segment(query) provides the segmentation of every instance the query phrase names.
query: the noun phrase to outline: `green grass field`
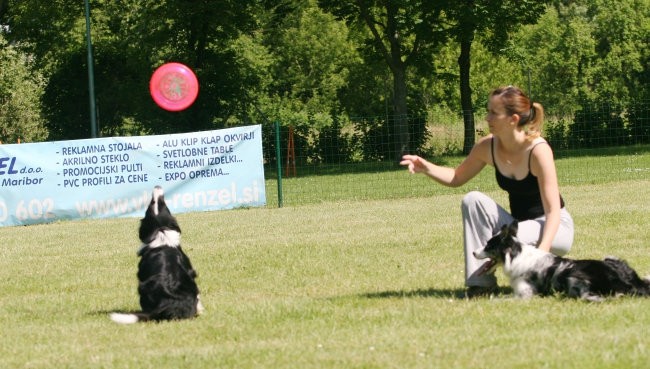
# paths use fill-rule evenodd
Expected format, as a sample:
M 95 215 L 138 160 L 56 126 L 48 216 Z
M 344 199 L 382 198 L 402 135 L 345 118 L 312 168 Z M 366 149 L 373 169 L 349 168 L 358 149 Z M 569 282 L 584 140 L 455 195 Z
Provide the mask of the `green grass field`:
M 183 230 L 183 245 L 199 273 L 198 281 L 206 313 L 195 320 L 122 326 L 112 322 L 107 315 L 112 311 L 137 309 L 137 219 L 74 221 L 24 227 L 0 228 L 0 302 L 0 368 L 470 368 L 647 368 L 650 354 L 650 299 L 620 298 L 597 304 L 552 297 L 521 301 L 503 295 L 493 299 L 466 300 L 455 297 L 463 288 L 463 253 L 459 204 L 463 191 L 447 191 L 432 183 L 421 181 L 430 188 L 432 194 L 382 200 L 337 200 L 280 208 L 272 207 L 177 215 Z M 611 254 L 624 258 L 643 275 L 650 274 L 650 231 L 648 226 L 650 178 L 613 174 L 580 182 L 563 177 L 562 191 L 578 229 L 571 257 L 598 258 Z M 644 160 L 640 168 L 648 168 L 647 159 L 613 156 L 571 158 L 572 172 L 588 171 L 590 166 L 613 160 Z M 420 181 L 403 172 L 394 172 L 406 181 Z M 488 188 L 490 194 L 501 200 L 504 194 Z M 508 285 L 500 273 L 500 285 Z M 560 160 L 558 169 L 569 164 Z

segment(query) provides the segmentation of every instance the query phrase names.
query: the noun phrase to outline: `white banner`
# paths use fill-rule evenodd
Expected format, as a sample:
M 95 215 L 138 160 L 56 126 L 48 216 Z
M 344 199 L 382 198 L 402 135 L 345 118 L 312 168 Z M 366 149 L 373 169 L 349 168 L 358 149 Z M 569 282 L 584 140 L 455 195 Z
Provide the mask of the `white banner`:
M 59 219 L 126 217 L 142 217 L 150 199 L 153 187 L 158 184 L 164 189 L 166 202 L 173 213 L 227 209 L 241 207 L 264 206 L 266 202 L 262 147 L 261 125 L 169 135 L 106 138 L 22 144 L 0 145 L 0 226 L 22 225 L 49 222 Z

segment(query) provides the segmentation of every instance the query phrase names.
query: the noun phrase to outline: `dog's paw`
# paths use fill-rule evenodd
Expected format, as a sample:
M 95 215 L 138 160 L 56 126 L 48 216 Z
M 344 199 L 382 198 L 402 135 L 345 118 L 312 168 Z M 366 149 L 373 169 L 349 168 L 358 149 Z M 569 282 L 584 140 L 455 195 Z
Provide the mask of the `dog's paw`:
M 599 295 L 592 294 L 590 293 L 586 293 L 581 296 L 581 298 L 587 301 L 592 302 L 601 302 L 605 301 L 605 298 Z
M 525 291 L 519 291 L 515 293 L 514 297 L 523 300 L 529 300 L 533 298 L 534 294 L 532 293 L 528 290 L 523 290 Z
M 205 309 L 202 303 L 201 302 L 200 297 L 201 296 L 197 295 L 197 304 L 196 308 L 197 312 L 197 315 L 201 315 L 205 310 Z
M 110 316 L 111 320 L 112 320 L 117 323 L 122 324 L 133 324 L 138 322 L 139 320 L 138 316 L 134 314 L 116 313 L 111 313 Z
M 511 285 L 515 297 L 526 300 L 532 298 L 535 294 L 535 289 L 528 283 L 524 280 L 515 280 Z

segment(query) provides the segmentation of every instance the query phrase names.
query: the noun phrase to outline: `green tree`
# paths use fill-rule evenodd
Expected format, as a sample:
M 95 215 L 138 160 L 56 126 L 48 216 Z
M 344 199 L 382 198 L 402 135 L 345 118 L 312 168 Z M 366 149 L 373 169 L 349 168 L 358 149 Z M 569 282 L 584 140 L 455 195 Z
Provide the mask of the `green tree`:
M 488 0 L 440 1 L 436 2 L 420 1 L 369 1 L 359 0 L 352 2 L 321 0 L 319 4 L 351 24 L 364 24 L 369 31 L 368 41 L 374 46 L 374 50 L 383 57 L 390 69 L 393 77 L 393 112 L 398 116 L 408 116 L 407 97 L 407 69 L 423 60 L 432 60 L 434 54 L 445 40 L 452 39 L 460 45 L 458 60 L 460 98 L 465 128 L 464 151 L 468 153 L 474 143 L 474 126 L 472 94 L 470 73 L 471 67 L 471 47 L 477 33 L 482 33 L 481 39 L 495 54 L 505 44 L 511 32 L 521 25 L 527 23 L 534 23 L 545 10 L 544 1 L 529 1 L 509 0 L 496 2 Z M 408 147 L 409 136 L 403 120 L 398 118 L 395 122 L 399 149 L 397 153 L 401 155 Z
M 532 85 L 537 86 L 533 98 L 539 101 L 554 114 L 559 115 L 572 114 L 579 106 L 580 96 L 588 95 L 588 75 L 595 57 L 594 50 L 595 42 L 591 36 L 591 26 L 588 20 L 576 15 L 575 12 L 582 13 L 585 9 L 566 10 L 560 15 L 555 7 L 550 7 L 538 24 L 524 28 L 513 37 L 512 42 L 505 51 L 520 60 L 523 65 L 531 70 Z
M 472 99 L 471 76 L 471 51 L 476 33 L 483 35 L 478 39 L 485 44 L 489 50 L 496 54 L 505 46 L 512 32 L 524 24 L 535 23 L 544 12 L 546 1 L 532 0 L 505 0 L 501 1 L 483 0 L 471 0 L 455 1 L 451 0 L 444 4 L 446 22 L 450 25 L 447 30 L 460 47 L 458 60 L 460 97 L 464 123 L 464 136 L 463 153 L 468 154 L 474 144 L 475 131 L 474 116 L 474 105 Z
M 258 2 L 249 0 L 243 1 L 226 0 L 189 2 L 182 0 L 169 0 L 157 1 L 145 0 L 136 2 L 130 1 L 105 1 L 99 9 L 98 28 L 106 32 L 99 34 L 95 49 L 114 50 L 128 56 L 132 68 L 124 71 L 123 78 L 116 79 L 127 82 L 140 78 L 140 95 L 127 97 L 122 103 L 127 107 L 131 101 L 142 102 L 142 108 L 133 107 L 135 120 L 141 122 L 145 130 L 154 133 L 182 132 L 216 128 L 239 122 L 246 112 L 260 83 L 257 69 L 261 63 L 249 63 L 250 52 L 240 48 L 253 45 L 263 9 Z M 147 96 L 148 81 L 155 68 L 169 61 L 181 62 L 193 69 L 199 80 L 200 90 L 198 98 L 191 107 L 181 112 L 170 113 L 157 108 Z M 97 70 L 104 70 L 107 74 L 121 69 L 121 65 L 110 63 L 104 66 L 99 55 Z M 106 59 L 124 65 L 119 54 Z M 100 107 L 103 101 L 98 97 Z M 97 88 L 102 88 L 98 81 Z
M 632 101 L 640 97 L 648 97 L 650 68 L 650 1 L 622 0 L 617 2 L 599 1 L 568 1 L 555 4 L 541 19 L 539 24 L 521 30 L 516 37 L 517 44 L 534 45 L 541 45 L 526 51 L 533 62 L 534 71 L 533 76 L 537 78 L 536 84 L 540 86 L 540 95 L 549 106 L 554 106 L 561 114 L 571 114 L 581 107 L 582 102 L 605 102 L 621 106 L 629 106 Z
M 79 1 L 67 0 L 35 0 L 31 1 L 13 0 L 3 0 L 0 9 L 0 23 L 8 28 L 10 32 L 6 33 L 7 40 L 18 47 L 27 54 L 33 57 L 35 65 L 42 70 L 45 77 L 49 77 L 49 72 L 56 67 L 62 56 L 70 50 L 70 46 L 79 43 L 83 43 L 84 38 L 83 25 L 84 3 Z
M 536 99 L 543 102 L 550 114 L 561 118 L 562 124 L 550 131 L 557 133 L 556 139 L 566 141 L 566 145 L 572 147 L 596 147 L 604 145 L 615 145 L 631 141 L 642 142 L 646 140 L 647 126 L 647 99 L 649 95 L 650 68 L 650 1 L 624 0 L 616 2 L 579 0 L 556 2 L 546 13 L 537 25 L 525 27 L 518 32 L 513 39 L 513 45 L 526 45 L 527 49 L 512 47 L 510 51 L 527 56 L 532 70 L 533 85 L 538 86 Z
M 15 143 L 19 140 L 28 142 L 43 141 L 47 136 L 47 132 L 44 127 L 44 121 L 40 107 L 40 98 L 43 91 L 44 80 L 39 73 L 35 72 L 28 56 L 9 44 L 0 31 L 0 143 Z
M 94 0 L 91 7 L 92 33 L 95 57 L 96 93 L 101 135 L 180 132 L 220 127 L 228 124 L 237 116 L 241 116 L 250 100 L 249 91 L 254 90 L 257 82 L 246 65 L 242 65 L 237 43 L 242 35 L 252 34 L 258 27 L 258 15 L 262 12 L 260 2 L 227 0 L 205 1 L 164 0 L 156 1 Z M 79 109 L 88 101 L 85 53 L 85 30 L 83 4 L 70 0 L 36 1 L 19 1 L 9 0 L 0 22 L 9 25 L 11 38 L 32 56 L 48 81 L 44 98 L 44 109 L 54 139 L 89 137 L 88 109 Z M 148 96 L 148 81 L 155 68 L 168 61 L 181 62 L 191 67 L 199 77 L 200 93 L 194 105 L 183 112 L 171 113 L 158 108 Z
M 261 98 L 259 106 L 269 117 L 295 129 L 300 142 L 296 142 L 296 146 L 307 150 L 309 160 L 324 160 L 326 148 L 319 146 L 319 140 L 341 124 L 341 117 L 345 115 L 344 106 L 340 100 L 340 93 L 348 85 L 350 69 L 361 63 L 360 58 L 354 47 L 348 40 L 348 31 L 346 26 L 318 8 L 313 1 L 306 1 L 295 9 L 277 25 L 275 29 L 266 35 L 265 43 L 272 56 L 272 64 L 270 68 L 273 77 L 267 88 L 267 95 Z
M 626 106 L 640 93 L 648 91 L 648 81 L 647 76 L 650 71 L 650 7 L 650 1 L 644 0 L 623 0 L 615 2 L 600 0 L 587 2 L 587 15 L 593 26 L 592 36 L 595 41 L 595 56 L 591 87 L 596 96 L 606 97 L 607 100 Z
M 366 47 L 375 52 L 366 56 L 372 58 L 380 57 L 388 67 L 392 76 L 392 131 L 396 138 L 394 142 L 395 145 L 391 156 L 398 160 L 405 153 L 411 151 L 408 121 L 409 114 L 408 103 L 408 69 L 431 59 L 427 58 L 444 40 L 444 34 L 438 33 L 440 10 L 434 2 L 417 0 L 358 0 L 354 1 L 320 0 L 319 5 L 345 21 L 352 27 L 363 27 Z

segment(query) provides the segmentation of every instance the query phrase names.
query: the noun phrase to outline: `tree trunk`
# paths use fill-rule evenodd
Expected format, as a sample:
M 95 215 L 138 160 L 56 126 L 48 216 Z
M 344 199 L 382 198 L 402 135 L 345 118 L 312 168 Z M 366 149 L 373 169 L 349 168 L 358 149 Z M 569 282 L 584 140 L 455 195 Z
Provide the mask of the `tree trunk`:
M 460 42 L 461 50 L 458 60 L 460 73 L 460 90 L 461 106 L 463 114 L 464 130 L 463 154 L 469 154 L 475 142 L 475 126 L 472 99 L 472 92 L 470 84 L 470 54 L 472 41 L 471 36 L 463 38 Z
M 410 152 L 410 139 L 407 100 L 407 92 L 406 73 L 404 64 L 399 64 L 400 68 L 395 68 L 393 71 L 393 89 L 394 93 L 393 102 L 393 114 L 394 150 L 395 159 L 399 162 L 403 155 Z
M 402 48 L 400 36 L 398 29 L 398 20 L 399 8 L 394 2 L 388 1 L 386 5 L 387 22 L 386 33 L 388 37 L 390 48 L 386 54 L 388 64 L 393 75 L 393 134 L 394 150 L 393 154 L 394 158 L 397 162 L 401 161 L 401 157 L 410 151 L 409 146 L 410 137 L 408 123 L 407 90 L 406 71 L 407 65 L 402 59 Z
M 360 11 L 360 16 L 366 24 L 373 36 L 376 45 L 384 57 L 393 77 L 393 117 L 387 117 L 387 124 L 391 124 L 392 134 L 391 140 L 393 149 L 388 154 L 399 162 L 403 154 L 410 152 L 410 139 L 407 100 L 407 89 L 406 74 L 407 64 L 402 59 L 402 45 L 398 29 L 399 3 L 392 1 L 385 1 L 386 19 L 385 29 L 380 30 L 377 22 L 373 17 L 369 7 L 370 3 L 362 1 L 357 1 Z M 382 34 L 386 36 L 389 45 L 386 47 Z

